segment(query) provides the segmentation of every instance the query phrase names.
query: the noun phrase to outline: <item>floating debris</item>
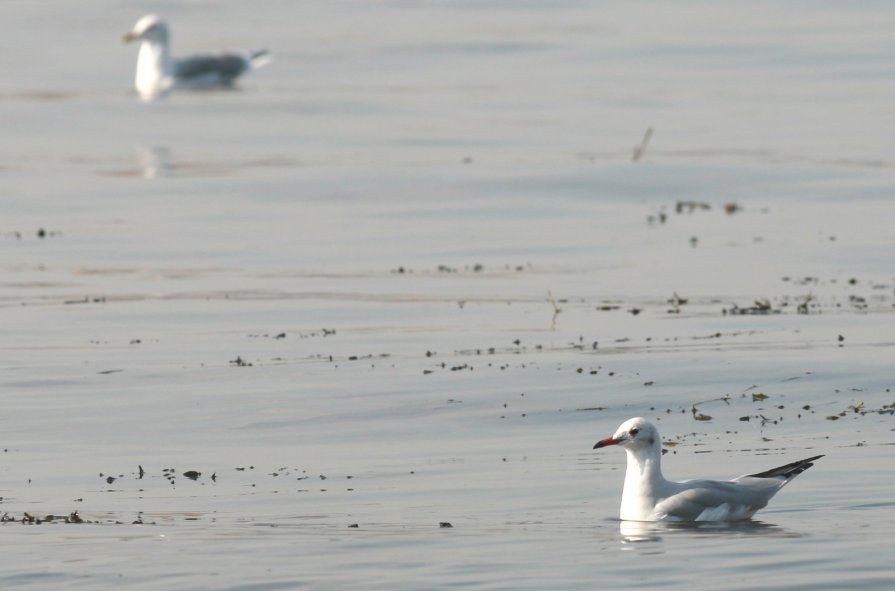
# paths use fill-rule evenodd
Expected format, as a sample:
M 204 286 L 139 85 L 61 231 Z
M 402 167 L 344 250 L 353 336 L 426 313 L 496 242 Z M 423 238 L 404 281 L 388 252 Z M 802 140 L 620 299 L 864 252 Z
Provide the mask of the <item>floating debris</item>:
M 809 314 L 809 306 L 813 300 L 813 296 L 809 295 L 804 297 L 803 301 L 797 305 L 797 314 Z
M 65 516 L 49 514 L 42 517 L 33 516 L 26 512 L 23 512 L 23 516 L 19 518 L 11 516 L 7 513 L 0 515 L 0 523 L 20 523 L 24 525 L 40 525 L 46 523 L 60 523 L 71 524 L 96 523 L 82 519 L 76 510 Z
M 711 210 L 711 205 L 705 202 L 690 200 L 686 200 L 684 201 L 677 201 L 675 205 L 675 212 L 679 214 L 684 213 L 692 213 L 697 210 L 707 211 Z
M 752 306 L 744 307 L 739 307 L 736 303 L 731 307 L 723 310 L 723 315 L 759 315 L 776 314 L 780 313 L 780 309 L 774 309 L 769 300 L 765 299 L 763 300 L 755 300 Z
M 244 361 L 241 357 L 242 356 L 238 356 L 234 359 L 229 361 L 230 365 L 238 367 L 251 367 L 252 363 Z

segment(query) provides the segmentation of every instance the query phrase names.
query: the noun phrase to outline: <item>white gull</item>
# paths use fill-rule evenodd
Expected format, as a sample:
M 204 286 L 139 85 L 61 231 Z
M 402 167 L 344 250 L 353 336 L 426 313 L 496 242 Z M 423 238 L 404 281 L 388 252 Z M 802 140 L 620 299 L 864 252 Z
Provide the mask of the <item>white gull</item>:
M 122 42 L 140 41 L 135 80 L 135 87 L 143 101 L 152 101 L 163 96 L 174 87 L 206 88 L 231 86 L 237 77 L 248 71 L 262 66 L 270 61 L 269 53 L 265 50 L 252 52 L 197 55 L 178 59 L 171 58 L 169 43 L 170 34 L 166 22 L 157 15 L 150 14 L 143 17 L 122 38 Z
M 699 480 L 671 481 L 664 479 L 661 470 L 661 439 L 655 426 L 645 419 L 638 417 L 624 422 L 611 437 L 603 439 L 594 445 L 594 449 L 615 445 L 623 446 L 627 455 L 627 468 L 620 512 L 620 519 L 635 521 L 730 521 L 748 519 L 756 512 L 766 506 L 769 500 L 785 485 L 796 476 L 811 467 L 820 455 L 755 474 L 741 476 L 729 481 Z

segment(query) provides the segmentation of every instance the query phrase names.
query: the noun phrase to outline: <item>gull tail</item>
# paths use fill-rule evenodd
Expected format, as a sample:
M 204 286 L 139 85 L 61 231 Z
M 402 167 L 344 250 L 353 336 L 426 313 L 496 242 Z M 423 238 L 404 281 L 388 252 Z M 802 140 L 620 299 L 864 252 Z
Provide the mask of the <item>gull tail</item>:
M 257 69 L 266 65 L 273 61 L 273 56 L 268 50 L 265 49 L 261 50 L 249 52 L 248 61 L 251 69 Z
M 813 462 L 818 459 L 825 456 L 819 455 L 813 457 L 798 461 L 778 467 L 759 473 L 748 475 L 749 477 L 758 478 L 783 478 L 786 482 L 813 466 Z

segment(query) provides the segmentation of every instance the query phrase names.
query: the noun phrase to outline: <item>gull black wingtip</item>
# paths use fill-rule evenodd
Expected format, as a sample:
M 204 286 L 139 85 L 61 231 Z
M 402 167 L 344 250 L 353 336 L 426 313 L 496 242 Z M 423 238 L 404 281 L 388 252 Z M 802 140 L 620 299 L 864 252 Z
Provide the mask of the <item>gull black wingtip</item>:
M 813 462 L 825 456 L 819 455 L 780 466 L 757 474 L 751 474 L 748 476 L 759 478 L 777 478 L 781 477 L 788 480 L 800 474 L 813 466 Z

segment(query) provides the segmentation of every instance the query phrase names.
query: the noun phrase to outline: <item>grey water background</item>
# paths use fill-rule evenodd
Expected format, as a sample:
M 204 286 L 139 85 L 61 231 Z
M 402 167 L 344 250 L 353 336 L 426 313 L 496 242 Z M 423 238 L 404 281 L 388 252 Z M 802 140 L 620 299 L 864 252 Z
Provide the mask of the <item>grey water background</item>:
M 895 11 L 887 3 L 521 2 L 85 2 L 12 2 L 4 5 L 0 120 L 0 359 L 0 513 L 15 521 L 0 523 L 0 582 L 5 588 L 283 589 L 890 588 L 895 578 L 891 561 L 895 275 L 893 72 Z M 590 447 L 636 414 L 656 421 L 667 443 L 666 476 L 730 478 L 821 453 L 827 455 L 780 493 L 751 523 L 683 528 L 618 522 L 624 454 Z M 136 50 L 117 39 L 150 9 L 170 19 L 174 52 L 269 48 L 276 60 L 228 92 L 175 93 L 159 104 L 143 105 L 131 89 Z M 89 523 L 22 525 L 22 516 L 67 515 L 74 511 Z M 632 157 L 649 127 L 655 130 L 638 161 Z

